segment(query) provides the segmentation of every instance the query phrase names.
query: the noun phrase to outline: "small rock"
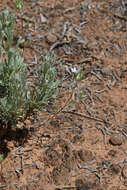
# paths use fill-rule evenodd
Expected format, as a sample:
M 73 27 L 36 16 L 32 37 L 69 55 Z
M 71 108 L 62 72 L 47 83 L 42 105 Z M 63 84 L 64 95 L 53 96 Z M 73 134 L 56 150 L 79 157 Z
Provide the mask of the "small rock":
M 115 134 L 111 135 L 111 136 L 109 140 L 109 142 L 113 145 L 122 145 L 123 141 L 122 136 L 119 134 Z
M 92 161 L 94 158 L 92 152 L 88 150 L 79 150 L 78 153 L 78 157 L 79 155 L 80 160 L 87 162 L 88 161 Z
M 41 23 L 47 23 L 47 19 L 44 15 L 40 14 Z
M 57 37 L 54 35 L 56 34 L 48 33 L 46 37 L 48 43 L 55 43 L 57 41 Z

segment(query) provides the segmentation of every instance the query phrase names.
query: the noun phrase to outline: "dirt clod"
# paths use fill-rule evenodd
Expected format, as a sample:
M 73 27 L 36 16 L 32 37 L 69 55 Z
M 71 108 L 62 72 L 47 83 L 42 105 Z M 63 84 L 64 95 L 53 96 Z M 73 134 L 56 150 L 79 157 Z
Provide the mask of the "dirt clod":
M 78 153 L 79 158 L 83 161 L 86 162 L 90 161 L 94 159 L 92 152 L 89 150 L 78 150 L 77 155 Z

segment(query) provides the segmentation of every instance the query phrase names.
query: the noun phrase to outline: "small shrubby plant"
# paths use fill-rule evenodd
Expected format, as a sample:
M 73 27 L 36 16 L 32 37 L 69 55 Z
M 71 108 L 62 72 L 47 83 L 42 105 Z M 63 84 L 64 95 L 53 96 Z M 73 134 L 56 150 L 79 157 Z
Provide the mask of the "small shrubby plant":
M 31 89 L 28 84 L 27 77 L 26 67 L 23 61 L 23 56 L 21 50 L 19 50 L 18 46 L 22 43 L 22 39 L 20 37 L 17 43 L 17 47 L 16 48 L 12 47 L 13 41 L 14 23 L 16 18 L 14 14 L 9 12 L 7 8 L 0 13 L 0 123 L 7 124 L 16 125 L 18 121 L 22 118 L 27 118 L 28 113 L 36 111 L 42 109 L 43 105 L 46 105 L 52 97 L 56 90 L 58 83 L 56 80 L 56 74 L 54 69 L 51 63 L 54 61 L 54 57 L 49 55 L 42 59 L 41 65 L 37 67 L 36 74 L 36 78 L 34 82 L 35 87 Z
M 36 79 L 34 84 L 35 88 L 34 89 L 30 91 L 30 105 L 29 103 L 30 108 L 40 110 L 42 105 L 47 105 L 53 94 L 54 94 L 59 83 L 60 82 L 56 81 L 56 73 L 52 65 L 51 65 L 55 59 L 56 58 L 52 55 L 48 55 L 44 57 L 42 57 L 42 62 L 39 66 L 36 71 Z
M 19 10 L 21 10 L 23 7 L 23 1 L 21 0 L 16 0 L 15 5 L 15 7 Z

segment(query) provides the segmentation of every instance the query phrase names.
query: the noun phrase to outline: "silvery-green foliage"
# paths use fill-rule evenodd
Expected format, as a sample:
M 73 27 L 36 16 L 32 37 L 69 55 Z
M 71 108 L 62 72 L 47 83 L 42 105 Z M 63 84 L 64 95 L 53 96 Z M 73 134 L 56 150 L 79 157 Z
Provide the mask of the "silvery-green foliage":
M 6 50 L 9 50 L 10 46 L 11 47 L 13 40 L 13 33 L 14 23 L 16 18 L 14 14 L 9 12 L 8 8 L 5 8 L 0 14 L 0 56 L 1 54 L 2 49 L 3 51 L 4 44 L 4 40 L 6 40 Z
M 18 52 L 12 49 L 10 49 L 7 54 L 7 57 L 5 62 L 2 61 L 0 64 L 0 119 L 4 121 L 9 120 L 9 121 L 14 120 L 15 120 L 21 116 L 23 116 L 27 110 L 27 100 L 26 95 L 27 97 L 27 91 L 28 87 L 27 86 L 25 70 L 26 70 L 25 66 L 23 63 L 23 59 Z
M 19 50 L 18 45 L 24 41 L 20 37 L 18 41 L 16 48 L 12 48 L 13 38 L 13 30 L 15 18 L 14 14 L 9 12 L 7 8 L 0 13 L 0 119 L 3 123 L 8 122 L 12 124 L 16 124 L 18 120 L 27 116 L 28 112 L 41 109 L 43 105 L 47 105 L 49 101 L 52 97 L 55 92 L 59 82 L 56 82 L 56 73 L 53 67 L 54 57 L 50 55 L 42 58 L 42 63 L 38 68 L 36 72 L 35 88 L 31 89 L 29 88 L 27 78 L 26 71 L 26 67 L 23 62 L 23 58 Z
M 27 98 L 26 100 L 27 88 L 26 76 L 25 72 L 26 68 L 24 64 L 23 63 L 23 59 L 19 51 L 13 48 L 12 49 L 13 35 L 13 30 L 15 18 L 14 14 L 9 12 L 7 8 L 0 13 L 0 120 L 4 122 L 7 121 L 11 122 L 13 121 L 17 122 L 16 121 L 19 117 L 24 115 L 24 109 L 26 113 L 27 107 Z
M 38 68 L 36 74 L 35 88 L 32 92 L 31 90 L 31 106 L 40 109 L 41 107 L 41 105 L 47 105 L 53 94 L 54 94 L 59 83 L 60 82 L 56 81 L 56 73 L 52 65 L 53 65 L 54 61 L 55 61 L 55 57 L 53 55 L 49 54 L 45 57 L 42 57 L 42 61 L 40 66 Z

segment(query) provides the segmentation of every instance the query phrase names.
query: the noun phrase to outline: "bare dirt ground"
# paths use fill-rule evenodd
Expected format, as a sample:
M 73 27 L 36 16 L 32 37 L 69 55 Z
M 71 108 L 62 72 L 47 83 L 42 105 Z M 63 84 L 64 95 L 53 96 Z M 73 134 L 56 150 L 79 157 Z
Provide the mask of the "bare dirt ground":
M 53 102 L 51 102 L 45 111 L 40 113 L 34 118 L 28 118 L 25 122 L 26 126 L 21 126 L 16 130 L 10 131 L 1 142 L 0 152 L 5 154 L 5 158 L 1 164 L 0 181 L 0 189 L 7 190 L 69 190 L 73 189 L 80 190 L 127 190 L 127 81 L 127 1 L 121 0 L 54 0 L 24 0 L 24 6 L 21 14 L 14 7 L 14 1 L 0 0 L 0 10 L 7 6 L 16 13 L 17 17 L 15 31 L 16 36 L 23 35 L 25 42 L 23 45 L 24 51 L 24 63 L 27 64 L 29 74 L 32 78 L 35 64 L 39 64 L 41 55 L 45 55 L 49 51 L 56 55 L 56 60 L 55 67 L 58 74 L 58 79 L 62 81 L 59 86 L 59 90 Z M 74 68 L 83 73 L 83 79 L 75 81 L 72 71 Z

